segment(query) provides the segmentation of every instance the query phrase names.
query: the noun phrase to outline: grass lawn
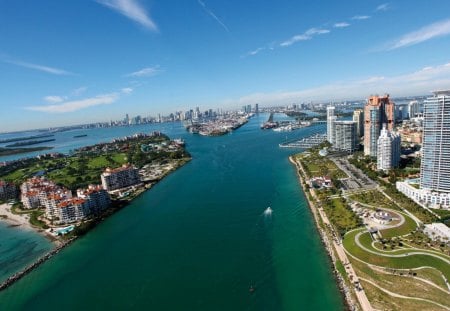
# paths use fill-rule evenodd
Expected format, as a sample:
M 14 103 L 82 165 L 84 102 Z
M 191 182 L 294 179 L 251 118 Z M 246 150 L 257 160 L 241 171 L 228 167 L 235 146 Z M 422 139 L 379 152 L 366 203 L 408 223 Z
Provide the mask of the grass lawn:
M 346 203 L 342 202 L 340 198 L 336 198 L 329 201 L 324 204 L 324 209 L 331 222 L 338 227 L 339 231 L 347 231 L 355 228 L 359 226 L 360 224 L 358 217 L 353 213 L 353 211 L 346 207 Z
M 448 304 L 447 295 L 440 290 L 420 280 L 415 279 L 406 273 L 403 275 L 389 273 L 385 273 L 374 270 L 359 261 L 353 260 L 352 265 L 356 270 L 358 275 L 374 282 L 383 288 L 390 291 L 401 295 L 426 299 L 432 300 L 445 305 Z
M 405 221 L 401 226 L 389 229 L 381 230 L 380 233 L 381 233 L 383 238 L 390 238 L 398 236 L 400 236 L 408 234 L 412 231 L 413 231 L 417 228 L 417 224 L 416 223 L 413 219 L 406 215 L 402 213 L 405 219 Z
M 401 269 L 410 269 L 425 266 L 430 266 L 435 268 L 442 272 L 447 277 L 445 278 L 450 279 L 450 266 L 440 259 L 426 255 L 412 255 L 405 257 L 395 258 L 397 257 L 386 257 L 367 252 L 358 246 L 355 241 L 355 236 L 362 230 L 355 230 L 345 235 L 343 242 L 343 244 L 346 250 L 356 257 L 364 261 L 378 266 Z

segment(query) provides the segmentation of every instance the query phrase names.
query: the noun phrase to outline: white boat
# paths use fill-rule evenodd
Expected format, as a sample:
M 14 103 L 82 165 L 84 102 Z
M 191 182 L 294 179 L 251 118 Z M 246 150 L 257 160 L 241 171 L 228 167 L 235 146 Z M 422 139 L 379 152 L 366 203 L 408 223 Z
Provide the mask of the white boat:
M 272 210 L 271 207 L 268 207 L 264 212 L 265 215 L 271 215 L 272 214 Z

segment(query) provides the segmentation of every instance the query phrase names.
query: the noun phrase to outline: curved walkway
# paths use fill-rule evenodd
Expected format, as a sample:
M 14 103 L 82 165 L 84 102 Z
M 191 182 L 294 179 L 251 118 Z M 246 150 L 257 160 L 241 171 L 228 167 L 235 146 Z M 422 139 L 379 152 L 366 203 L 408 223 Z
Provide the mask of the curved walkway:
M 387 294 L 393 297 L 413 300 L 425 302 L 433 304 L 445 309 L 446 310 L 450 310 L 450 307 L 440 304 L 434 301 L 422 298 L 413 297 L 401 295 L 390 291 L 385 289 L 381 287 L 375 283 L 367 279 L 360 277 L 359 276 L 360 279 L 368 283 L 382 291 Z
M 359 247 L 367 252 L 380 256 L 395 258 L 399 258 L 406 257 L 414 255 L 424 255 L 434 257 L 439 259 L 442 260 L 448 264 L 450 264 L 450 260 L 449 260 L 438 255 L 423 251 L 417 251 L 417 249 L 413 249 L 413 251 L 408 251 L 408 253 L 404 254 L 400 254 L 396 255 L 392 254 L 386 254 L 377 252 L 369 249 L 362 245 L 363 244 L 359 241 L 359 237 L 366 232 L 359 232 L 355 237 L 355 241 L 358 247 Z

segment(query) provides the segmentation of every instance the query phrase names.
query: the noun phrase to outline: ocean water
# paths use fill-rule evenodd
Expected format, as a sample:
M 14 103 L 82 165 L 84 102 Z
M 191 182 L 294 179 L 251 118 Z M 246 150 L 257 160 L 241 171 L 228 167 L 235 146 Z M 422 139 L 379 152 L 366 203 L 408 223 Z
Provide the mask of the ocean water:
M 287 157 L 295 151 L 278 148 L 278 144 L 288 139 L 300 138 L 325 129 L 323 125 L 286 133 L 259 130 L 259 126 L 268 116 L 263 114 L 231 134 L 219 137 L 205 137 L 187 134 L 180 124 L 167 124 L 161 129 L 173 138 L 180 137 L 186 139 L 188 151 L 193 155 L 192 161 L 169 176 L 90 232 L 5 291 L 0 292 L 0 305 L 6 310 L 101 310 L 105 309 L 200 310 L 343 310 L 342 299 L 333 278 L 329 261 L 320 241 L 304 196 L 299 187 L 295 171 Z M 88 130 L 62 134 L 72 136 L 88 132 L 85 143 L 75 142 L 69 138 L 63 146 L 58 145 L 59 150 L 70 150 L 77 144 L 88 144 L 98 140 L 122 136 L 127 132 L 146 131 L 159 127 L 146 125 L 139 127 Z M 274 210 L 271 215 L 263 214 L 268 205 Z
M 53 248 L 53 244 L 49 240 L 33 231 L 20 229 L 16 227 L 13 227 L 2 221 L 0 221 L 0 282 L 5 281 L 8 277 L 22 269 Z

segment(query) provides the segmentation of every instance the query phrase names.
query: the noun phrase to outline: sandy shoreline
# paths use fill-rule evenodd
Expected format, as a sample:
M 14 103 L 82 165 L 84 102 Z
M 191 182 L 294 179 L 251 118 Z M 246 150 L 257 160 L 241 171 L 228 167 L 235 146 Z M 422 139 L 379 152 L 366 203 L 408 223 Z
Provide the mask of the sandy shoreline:
M 40 228 L 34 227 L 29 221 L 29 214 L 15 214 L 11 212 L 12 205 L 8 203 L 3 203 L 5 204 L 0 204 L 0 221 L 8 224 L 12 227 L 18 228 L 24 230 L 30 230 L 35 232 L 45 237 L 49 240 L 56 245 L 60 245 L 62 243 L 49 233 L 44 230 Z

